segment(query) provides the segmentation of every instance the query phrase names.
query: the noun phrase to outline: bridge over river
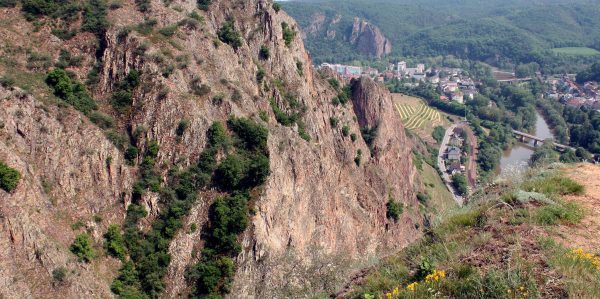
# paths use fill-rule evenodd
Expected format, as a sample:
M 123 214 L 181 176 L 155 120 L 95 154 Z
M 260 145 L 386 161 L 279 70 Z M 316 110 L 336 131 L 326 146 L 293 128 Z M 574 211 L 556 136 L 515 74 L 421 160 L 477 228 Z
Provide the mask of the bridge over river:
M 521 138 L 521 141 L 524 141 L 526 139 L 534 140 L 534 146 L 538 146 L 538 143 L 542 143 L 542 145 L 545 141 L 544 139 L 536 136 L 519 131 L 513 129 L 513 133 Z M 576 149 L 572 147 L 554 142 L 553 141 L 553 145 L 559 150 L 563 151 L 568 149 L 571 150 L 575 151 Z

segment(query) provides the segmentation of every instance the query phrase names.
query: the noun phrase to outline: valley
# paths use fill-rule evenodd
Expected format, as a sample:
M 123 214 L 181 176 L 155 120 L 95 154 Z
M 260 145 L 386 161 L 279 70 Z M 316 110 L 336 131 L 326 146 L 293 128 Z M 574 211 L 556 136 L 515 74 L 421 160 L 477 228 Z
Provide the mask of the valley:
M 600 81 L 598 4 L 587 0 L 492 1 L 388 0 L 301 1 L 241 0 L 0 0 L 0 298 L 111 298 L 134 299 L 175 298 L 361 298 L 594 298 L 600 296 L 597 195 L 600 149 Z M 528 144 L 532 134 L 542 138 Z

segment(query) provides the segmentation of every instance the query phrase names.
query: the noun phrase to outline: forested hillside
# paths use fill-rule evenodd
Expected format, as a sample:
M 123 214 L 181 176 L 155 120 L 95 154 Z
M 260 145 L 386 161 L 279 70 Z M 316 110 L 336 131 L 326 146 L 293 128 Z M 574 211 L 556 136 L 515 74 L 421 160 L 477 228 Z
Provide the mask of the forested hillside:
M 572 55 L 560 54 L 550 49 L 566 47 L 586 47 L 600 49 L 600 4 L 594 1 L 577 0 L 529 1 L 481 1 L 477 0 L 457 1 L 428 0 L 422 1 L 388 0 L 369 1 L 363 0 L 333 1 L 282 1 L 283 8 L 297 19 L 302 28 L 312 27 L 313 31 L 306 36 L 306 44 L 316 62 L 327 61 L 346 61 L 363 58 L 345 44 L 343 34 L 337 34 L 334 38 L 326 34 L 334 30 L 341 33 L 348 31 L 354 17 L 364 18 L 379 27 L 385 36 L 391 40 L 394 50 L 391 56 L 421 56 L 454 55 L 458 57 L 486 61 L 500 66 L 515 63 L 537 62 L 546 68 L 553 68 L 562 64 L 587 64 L 591 58 L 585 55 Z M 326 17 L 323 25 L 315 30 L 315 14 L 321 14 Z

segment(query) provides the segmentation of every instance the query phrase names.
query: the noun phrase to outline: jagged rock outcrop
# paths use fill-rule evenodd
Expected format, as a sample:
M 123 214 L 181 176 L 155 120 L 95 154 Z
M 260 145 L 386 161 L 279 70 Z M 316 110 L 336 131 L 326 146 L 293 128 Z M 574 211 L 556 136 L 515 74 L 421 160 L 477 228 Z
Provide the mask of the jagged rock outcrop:
M 71 226 L 78 222 L 99 242 L 106 226 L 101 223 L 121 222 L 124 214 L 124 202 L 134 178 L 133 170 L 124 164 L 123 156 L 105 136 L 103 132 L 83 116 L 71 108 L 59 107 L 36 100 L 19 89 L 0 88 L 0 160 L 21 172 L 22 178 L 16 190 L 10 194 L 0 189 L 0 295 L 5 298 L 56 298 L 111 297 L 110 286 L 111 266 L 116 267 L 116 261 L 104 259 L 94 267 L 77 262 L 77 258 L 69 252 L 69 246 L 77 232 Z M 52 272 L 60 267 L 66 268 L 68 281 L 58 284 L 52 277 Z
M 355 17 L 349 40 L 361 54 L 373 57 L 379 58 L 392 52 L 392 43 L 384 36 L 379 28 L 363 19 Z
M 268 2 L 260 0 L 212 1 L 209 11 L 201 12 L 205 22 L 194 26 L 181 25 L 172 37 L 167 38 L 156 32 L 147 35 L 134 31 L 120 35 L 125 26 L 134 26 L 149 18 L 156 19 L 156 29 L 180 22 L 196 7 L 196 1 L 176 1 L 178 9 L 167 7 L 160 1 L 152 1 L 151 12 L 140 13 L 131 0 L 108 14 L 111 26 L 105 35 L 98 84 L 91 90 L 102 111 L 116 118 L 116 128 L 126 133 L 138 147 L 143 148 L 146 140 L 156 140 L 160 146 L 157 161 L 164 178 L 173 165 L 186 167 L 194 163 L 206 145 L 205 132 L 213 121 L 225 121 L 232 115 L 252 118 L 268 127 L 271 174 L 258 194 L 250 227 L 242 237 L 243 251 L 237 259 L 238 266 L 231 298 L 303 297 L 321 291 L 333 291 L 353 265 L 394 252 L 420 236 L 414 225 L 422 220 L 417 209 L 407 208 L 397 223 L 386 218 L 386 203 L 391 197 L 409 207 L 417 205 L 414 190 L 418 180 L 411 158 L 411 143 L 394 111 L 389 93 L 381 86 L 367 80 L 353 82 L 353 100 L 345 105 L 332 105 L 331 100 L 338 92 L 316 73 L 299 36 L 287 46 L 283 38 L 282 22 L 298 32 L 297 23 L 283 12 L 275 12 Z M 122 153 L 84 116 L 70 108 L 58 108 L 37 98 L 18 96 L 16 91 L 0 89 L 3 127 L 0 143 L 0 158 L 23 173 L 23 179 L 17 190 L 10 194 L 0 191 L 1 232 L 0 237 L 0 294 L 10 298 L 13 292 L 39 298 L 110 297 L 109 286 L 119 266 L 118 260 L 102 256 L 88 265 L 77 262 L 68 249 L 76 233 L 68 227 L 77 220 L 88 222 L 96 214 L 102 215 L 102 221 L 88 224 L 100 249 L 102 234 L 109 223 L 122 224 L 136 170 L 125 165 Z M 164 298 L 186 297 L 190 289 L 184 278 L 185 269 L 198 260 L 202 247 L 199 230 L 191 233 L 182 228 L 170 245 L 172 260 L 165 278 Z M 141 73 L 140 86 L 133 91 L 132 110 L 127 113 L 115 113 L 110 104 L 115 85 L 133 68 Z M 302 121 L 310 142 L 300 138 L 297 124 L 288 127 L 278 124 L 269 102 L 271 98 L 281 105 L 291 96 L 303 107 Z M 208 191 L 200 192 L 198 201 L 185 221 L 184 228 L 195 222 L 200 228 L 206 221 L 209 206 L 217 194 Z M 59 48 L 77 49 L 77 39 L 60 42 L 45 27 L 34 37 L 54 47 L 38 48 L 57 58 Z M 217 32 L 228 19 L 234 19 L 234 29 L 241 34 L 242 42 L 237 49 L 218 41 Z M 79 274 L 58 287 L 53 282 L 51 271 L 62 264 Z M 376 125 L 377 136 L 369 148 L 360 135 L 361 127 Z M 70 70 L 79 78 L 85 78 L 94 61 Z M 154 216 L 159 207 L 156 195 L 149 192 L 148 206 Z M 259 59 L 258 54 L 263 45 L 271 50 L 269 59 Z M 187 128 L 180 137 L 175 130 L 181 120 L 187 120 Z M 47 178 L 54 186 L 47 195 L 42 184 Z M 357 137 L 355 142 L 341 132 L 344 126 Z M 267 76 L 261 83 L 256 82 L 259 69 Z M 9 28 L 0 32 L 10 37 L 16 30 Z M 27 23 L 23 17 L 8 24 Z M 94 58 L 93 50 L 79 52 Z M 354 161 L 360 151 L 362 155 L 359 165 Z M 262 113 L 267 115 L 266 123 L 258 116 Z M 20 26 L 22 30 L 33 30 L 32 26 Z M 37 254 L 36 248 L 44 248 L 43 254 Z M 10 18 L 20 15 L 16 8 Z M 362 32 L 374 31 L 366 26 Z

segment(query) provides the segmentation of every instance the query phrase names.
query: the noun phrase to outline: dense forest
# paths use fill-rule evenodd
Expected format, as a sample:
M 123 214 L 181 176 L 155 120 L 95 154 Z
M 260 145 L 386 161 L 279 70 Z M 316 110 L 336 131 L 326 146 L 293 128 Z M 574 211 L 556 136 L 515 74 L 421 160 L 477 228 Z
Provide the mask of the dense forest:
M 302 28 L 313 26 L 316 12 L 325 15 L 325 22 L 306 36 L 306 44 L 315 62 L 329 61 L 340 62 L 364 59 L 345 40 L 352 27 L 352 21 L 355 16 L 365 19 L 378 26 L 393 45 L 392 57 L 416 57 L 447 55 L 487 62 L 499 66 L 509 68 L 521 63 L 537 62 L 545 71 L 575 71 L 599 58 L 600 45 L 600 6 L 597 2 L 581 0 L 529 1 L 480 1 L 476 0 L 458 1 L 427 0 L 421 1 L 388 0 L 368 1 L 364 0 L 324 1 L 290 1 L 282 2 L 284 9 L 296 18 Z M 582 51 L 560 51 L 566 47 L 583 47 Z M 333 38 L 326 33 L 332 30 L 338 33 Z

